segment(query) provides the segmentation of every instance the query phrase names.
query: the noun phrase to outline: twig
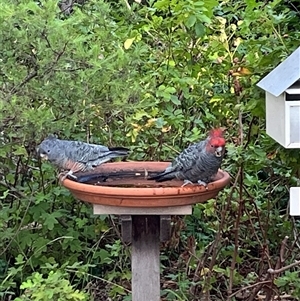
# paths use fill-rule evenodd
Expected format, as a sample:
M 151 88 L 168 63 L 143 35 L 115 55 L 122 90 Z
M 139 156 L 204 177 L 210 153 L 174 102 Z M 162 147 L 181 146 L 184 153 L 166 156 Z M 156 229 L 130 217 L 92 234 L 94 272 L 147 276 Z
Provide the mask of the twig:
M 284 260 L 285 255 L 285 251 L 287 246 L 287 240 L 290 238 L 287 236 L 285 236 L 282 242 L 280 250 L 280 259 L 281 263 L 284 263 L 285 259 Z
M 36 71 L 35 69 L 32 73 L 28 74 L 24 80 L 17 86 L 14 86 L 10 92 L 9 96 L 10 95 L 11 95 L 17 92 L 18 90 L 32 79 L 38 75 L 37 69 Z
M 293 298 L 293 296 L 292 295 L 284 294 L 285 295 L 275 296 L 274 295 L 274 299 L 271 300 L 280 300 Z M 263 300 L 265 301 L 266 299 L 266 295 L 258 295 L 259 300 Z
M 10 195 L 15 196 L 13 197 L 23 198 L 25 199 L 26 197 L 27 196 L 20 191 L 15 188 L 15 187 L 8 184 L 3 181 L 0 181 L 0 185 L 1 185 L 15 193 L 17 195 L 14 195 L 10 193 Z
M 289 3 L 295 10 L 299 15 L 300 13 L 300 12 L 297 8 L 292 2 L 293 1 L 288 1 L 288 5 Z
M 285 259 L 284 258 L 287 242 L 288 238 L 289 237 L 285 236 L 281 243 L 279 255 L 279 257 L 276 263 L 275 269 L 269 268 L 268 272 L 270 270 L 272 271 L 280 269 L 284 263 Z
M 227 204 L 225 209 L 222 213 L 221 218 L 221 220 L 218 232 L 217 232 L 214 244 L 213 252 L 211 262 L 209 268 L 211 272 L 215 264 L 217 252 L 217 245 L 219 242 L 221 235 L 221 230 L 225 224 L 226 212 L 228 212 L 228 210 L 231 204 L 231 202 L 230 202 L 237 184 L 240 174 L 241 170 L 239 169 L 236 176 L 234 183 L 230 192 L 227 199 Z
M 41 35 L 42 35 L 42 38 L 43 36 L 48 46 L 52 51 L 53 52 L 57 55 L 58 53 L 57 51 L 53 49 L 49 40 L 46 33 L 46 30 L 44 29 Z
M 226 207 L 222 211 L 221 216 L 221 220 L 219 226 L 219 228 L 214 241 L 212 245 L 212 250 L 213 250 L 209 267 L 209 273 L 207 273 L 206 282 L 207 283 L 209 283 L 211 278 L 212 272 L 217 258 L 218 250 L 218 246 L 220 242 L 221 238 L 221 233 L 225 223 L 226 215 L 231 205 L 231 201 L 232 197 L 237 185 L 241 170 L 239 169 L 235 178 L 234 183 L 229 194 L 227 198 L 226 205 Z
M 242 164 L 239 168 L 240 173 L 239 174 L 240 184 L 240 188 L 239 199 L 240 197 L 239 203 L 238 214 L 236 220 L 234 232 L 235 232 L 234 237 L 235 235 L 234 242 L 234 251 L 230 268 L 230 273 L 229 282 L 228 295 L 232 294 L 233 283 L 234 279 L 234 272 L 236 263 L 236 259 L 238 255 L 239 235 L 239 229 L 240 221 L 242 214 L 244 201 L 242 199 L 242 194 L 243 186 L 242 188 L 243 178 L 243 169 Z
M 170 149 L 174 152 L 178 154 L 181 152 L 177 150 L 171 146 L 165 143 L 161 143 L 160 139 L 156 138 L 153 134 L 152 137 L 153 138 L 159 143 L 160 143 L 160 146 L 162 146 L 162 145 Z
M 236 220 L 234 232 L 235 239 L 234 246 L 234 251 L 230 268 L 229 283 L 227 294 L 230 295 L 232 294 L 232 291 L 234 279 L 234 272 L 236 264 L 236 259 L 238 255 L 239 235 L 239 227 L 244 205 L 243 196 L 243 162 L 239 167 L 239 175 L 237 178 L 239 181 L 239 203 L 238 214 Z M 239 143 L 242 147 L 244 142 L 243 137 L 243 113 L 240 108 L 238 113 L 239 135 Z M 242 87 L 240 84 L 239 80 L 236 76 L 234 79 L 234 86 L 235 94 L 237 97 L 237 104 L 241 104 Z
M 70 1 L 61 1 L 60 4 L 61 13 L 63 13 L 67 15 L 70 15 L 72 11 L 74 2 L 73 0 L 68 0 Z
M 255 202 L 253 196 L 251 199 L 251 204 L 252 204 L 255 211 L 259 226 L 260 229 L 263 236 L 264 242 L 265 245 L 267 240 L 266 234 L 262 225 L 260 214 L 256 203 Z M 268 253 L 268 260 L 270 260 L 270 257 Z M 247 193 L 247 191 L 244 186 L 244 191 L 246 191 Z M 254 229 L 255 229 L 254 225 L 253 228 Z
M 270 285 L 271 283 L 273 286 L 273 281 L 274 275 L 278 274 L 294 266 L 300 265 L 300 261 L 297 261 L 294 263 L 278 269 L 274 268 L 276 269 L 269 268 L 267 271 L 268 274 L 265 277 L 264 281 L 257 283 L 259 284 L 251 294 L 250 298 L 249 296 L 249 301 L 253 301 L 258 292 L 259 292 L 264 285 L 265 280 L 266 281 L 270 281 Z M 286 236 L 281 243 L 280 254 L 278 261 L 275 266 L 281 265 L 281 262 L 284 262 L 284 256 L 286 245 L 286 244 L 288 237 Z M 266 287 L 267 294 L 265 300 L 271 300 L 273 293 L 274 289 L 271 287 Z
M 122 240 L 122 235 L 119 230 L 119 229 L 116 225 L 112 216 L 113 215 L 108 215 L 110 221 L 112 225 L 112 227 L 114 230 L 114 231 L 117 235 L 120 240 L 124 243 L 123 238 Z
M 199 258 L 195 255 L 197 254 L 190 253 L 191 255 L 189 261 L 193 258 L 192 257 L 196 258 L 198 262 L 194 274 L 193 278 L 193 282 L 196 283 L 200 278 L 199 274 L 200 275 L 205 263 L 208 259 L 212 251 L 214 246 L 214 242 L 211 242 L 204 250 L 202 258 Z M 189 290 L 189 292 L 193 295 L 195 295 L 195 290 L 196 292 L 197 285 L 192 285 Z M 188 267 L 188 264 L 187 265 Z
M 244 287 L 237 291 L 233 293 L 229 296 L 228 295 L 228 299 L 232 299 L 231 298 L 245 290 L 247 290 L 255 287 L 259 285 L 263 286 L 264 284 L 268 284 L 272 282 L 272 280 L 267 280 L 259 282 L 258 282 L 254 284 Z
M 124 1 L 127 8 L 131 11 L 131 8 L 127 0 L 122 0 Z
M 293 263 L 279 269 L 269 269 L 266 271 L 270 274 L 272 274 L 272 275 L 281 273 L 291 268 L 300 264 L 300 261 L 297 261 Z
M 69 272 L 72 272 L 78 274 L 84 275 L 95 278 L 96 279 L 103 281 L 103 282 L 117 287 L 120 288 L 128 293 L 131 293 L 131 291 L 127 289 L 123 286 L 119 285 L 115 283 L 100 277 L 93 275 L 89 273 L 84 272 L 77 270 L 75 270 L 67 268 L 65 270 Z
M 252 117 L 251 122 L 250 120 L 247 136 L 247 140 L 244 146 L 243 147 L 245 150 L 249 144 L 251 140 L 251 133 L 255 118 L 256 117 Z
M 51 71 L 54 71 L 54 67 L 58 62 L 62 56 L 65 52 L 68 44 L 68 40 L 64 45 L 61 51 L 59 52 L 55 52 L 57 51 L 53 52 L 57 55 L 56 56 L 54 60 L 50 65 L 50 67 L 46 69 L 43 73 L 43 75 L 45 75 Z
M 295 222 L 295 218 L 293 216 L 292 219 L 293 227 L 294 241 L 290 249 L 293 250 L 295 246 L 297 246 L 299 250 L 300 248 L 299 240 L 300 236 L 300 232 L 297 233 L 297 230 Z M 287 255 L 290 255 L 291 251 L 289 251 Z
M 24 212 L 22 212 L 23 217 L 22 218 L 18 228 L 15 232 L 13 236 L 8 243 L 5 248 L 0 254 L 1 257 L 6 251 L 7 251 L 11 244 L 14 240 L 15 238 L 19 233 L 23 225 L 23 223 L 24 221 L 30 206 L 32 202 L 32 198 L 30 198 L 30 201 L 29 201 L 27 206 Z
M 259 282 L 252 293 L 251 294 L 248 300 L 251 301 L 253 301 L 257 295 L 257 294 L 262 288 L 265 284 L 272 283 L 272 280 L 265 280 L 260 282 Z

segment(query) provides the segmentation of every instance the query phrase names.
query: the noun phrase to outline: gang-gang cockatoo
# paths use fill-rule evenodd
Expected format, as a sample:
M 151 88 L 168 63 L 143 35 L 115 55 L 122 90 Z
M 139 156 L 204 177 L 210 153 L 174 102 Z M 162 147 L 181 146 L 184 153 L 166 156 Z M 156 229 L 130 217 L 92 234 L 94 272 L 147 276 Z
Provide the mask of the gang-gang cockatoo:
M 129 149 L 122 147 L 112 147 L 110 148 L 102 145 L 90 144 L 78 141 L 64 140 L 59 140 L 55 135 L 50 135 L 37 147 L 37 151 L 41 158 L 47 160 L 60 169 L 68 171 L 61 179 L 62 182 L 67 176 L 70 176 L 76 180 L 76 176 L 72 174 L 81 171 L 88 171 L 99 165 L 108 161 L 113 158 L 127 156 L 129 152 Z
M 223 136 L 223 130 L 219 128 L 211 130 L 208 137 L 204 140 L 191 145 L 177 156 L 166 170 L 147 179 L 152 180 L 156 180 L 158 183 L 176 178 L 184 181 L 183 185 L 198 183 L 200 185 L 208 186 L 206 185 L 212 181 L 221 165 L 225 152 L 225 140 Z

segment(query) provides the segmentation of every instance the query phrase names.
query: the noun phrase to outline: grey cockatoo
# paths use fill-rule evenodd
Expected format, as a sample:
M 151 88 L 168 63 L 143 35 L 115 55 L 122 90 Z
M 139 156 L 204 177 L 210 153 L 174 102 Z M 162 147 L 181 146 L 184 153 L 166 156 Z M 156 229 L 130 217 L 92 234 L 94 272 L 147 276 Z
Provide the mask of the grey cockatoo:
M 225 153 L 225 140 L 223 136 L 223 129 L 212 129 L 207 139 L 191 145 L 176 157 L 167 169 L 155 176 L 148 178 L 150 180 L 156 180 L 157 182 L 161 182 L 174 179 L 184 180 L 183 186 L 190 183 L 190 184 L 197 183 L 201 185 L 207 186 L 207 184 L 213 180 L 213 178 L 217 173 L 221 165 L 222 160 Z
M 41 158 L 47 160 L 60 169 L 69 171 L 61 178 L 62 182 L 68 175 L 74 178 L 77 178 L 72 174 L 81 171 L 88 171 L 99 165 L 108 161 L 113 158 L 127 156 L 129 152 L 129 149 L 122 147 L 114 147 L 110 148 L 102 145 L 90 144 L 78 141 L 62 140 L 53 135 L 49 135 L 37 148 L 37 151 Z

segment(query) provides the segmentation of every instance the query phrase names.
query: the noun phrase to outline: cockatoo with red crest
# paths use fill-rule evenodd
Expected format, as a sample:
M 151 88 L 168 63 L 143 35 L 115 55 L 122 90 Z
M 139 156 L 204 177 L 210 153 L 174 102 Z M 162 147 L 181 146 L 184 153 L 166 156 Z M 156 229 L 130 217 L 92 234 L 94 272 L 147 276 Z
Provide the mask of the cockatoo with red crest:
M 152 180 L 156 180 L 158 183 L 176 178 L 184 181 L 183 186 L 196 183 L 206 186 L 209 182 L 213 181 L 213 179 L 221 165 L 225 152 L 225 140 L 223 136 L 223 130 L 220 128 L 210 130 L 209 136 L 206 139 L 195 144 L 192 144 L 177 156 L 166 170 L 147 179 Z

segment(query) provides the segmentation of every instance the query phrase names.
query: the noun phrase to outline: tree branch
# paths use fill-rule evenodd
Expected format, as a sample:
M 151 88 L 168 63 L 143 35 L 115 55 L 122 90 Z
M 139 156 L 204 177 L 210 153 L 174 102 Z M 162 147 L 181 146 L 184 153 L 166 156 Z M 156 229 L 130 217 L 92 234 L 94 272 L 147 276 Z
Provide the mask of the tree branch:
M 298 265 L 300 265 L 300 261 L 297 261 L 293 263 L 279 269 L 275 269 L 275 270 L 270 268 L 270 269 L 267 270 L 268 273 L 274 275 L 274 274 L 278 274 L 283 272 L 289 269 Z
M 10 95 L 14 94 L 22 87 L 31 80 L 38 75 L 38 72 L 36 68 L 32 73 L 28 74 L 26 77 L 18 86 L 14 86 L 10 92 Z

